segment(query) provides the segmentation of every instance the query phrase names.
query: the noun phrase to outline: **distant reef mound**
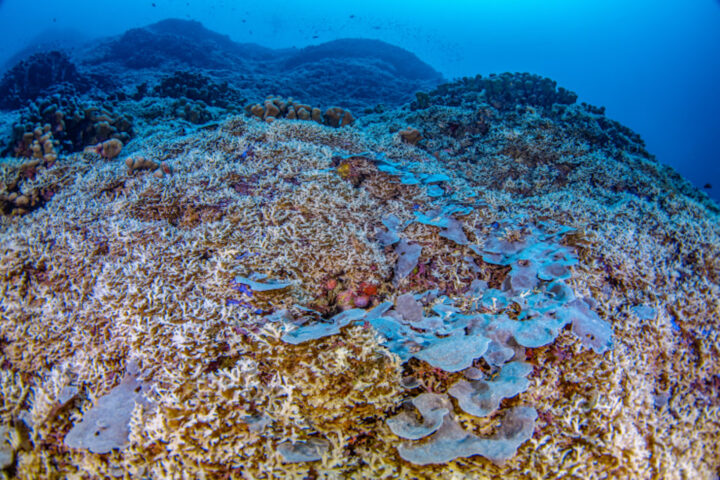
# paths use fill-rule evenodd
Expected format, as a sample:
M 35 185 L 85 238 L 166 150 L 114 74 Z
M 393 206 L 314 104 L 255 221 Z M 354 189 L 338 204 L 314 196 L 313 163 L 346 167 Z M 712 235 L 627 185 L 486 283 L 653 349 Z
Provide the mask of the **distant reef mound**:
M 337 61 L 344 61 L 362 59 L 368 59 L 375 65 L 384 66 L 386 70 L 391 70 L 397 75 L 413 80 L 424 81 L 442 81 L 441 75 L 427 64 L 423 62 L 415 55 L 403 49 L 378 40 L 366 39 L 340 39 L 318 45 L 304 48 L 285 61 L 285 66 L 289 68 L 296 68 L 302 65 L 322 63 L 330 59 Z
M 237 69 L 248 68 L 244 61 L 248 57 L 265 59 L 272 56 L 272 50 L 254 45 L 244 46 L 232 41 L 229 36 L 219 34 L 205 28 L 200 22 L 174 19 L 169 19 L 144 27 L 131 29 L 118 37 L 106 39 L 90 49 L 84 59 L 86 63 L 99 65 L 108 64 L 119 64 L 129 69 L 139 69 L 186 68 L 190 67 L 208 69 Z
M 25 59 L 7 71 L 0 82 L 0 109 L 16 109 L 43 96 L 59 92 L 58 83 L 70 84 L 62 90 L 62 94 L 85 94 L 94 99 L 142 98 L 157 92 L 156 87 L 171 78 L 186 76 L 191 83 L 200 75 L 213 83 L 222 83 L 235 92 L 230 97 L 255 101 L 276 94 L 290 95 L 309 103 L 327 107 L 338 105 L 358 111 L 379 106 L 394 107 L 410 101 L 415 91 L 433 88 L 442 81 L 442 75 L 410 52 L 378 40 L 356 39 L 342 39 L 304 48 L 271 49 L 252 43 L 238 43 L 226 36 L 209 30 L 197 21 L 167 19 L 148 26 L 129 30 L 121 35 L 91 42 L 66 52 L 44 53 Z M 28 71 L 34 74 L 28 81 Z M 245 106 L 238 103 L 238 110 Z

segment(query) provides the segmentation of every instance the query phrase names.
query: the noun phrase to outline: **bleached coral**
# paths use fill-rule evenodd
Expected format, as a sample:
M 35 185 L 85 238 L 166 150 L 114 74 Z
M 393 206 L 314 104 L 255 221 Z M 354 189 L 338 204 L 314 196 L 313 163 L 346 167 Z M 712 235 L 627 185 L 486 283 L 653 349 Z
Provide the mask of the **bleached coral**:
M 442 419 L 451 447 L 438 465 L 424 439 L 401 450 L 418 465 L 397 456 L 399 440 L 387 424 L 404 401 L 432 390 L 443 396 L 468 372 L 442 372 L 412 356 L 424 348 L 427 334 L 408 322 L 438 327 L 449 319 L 471 330 L 484 325 L 470 310 L 518 322 L 518 308 L 540 307 L 537 292 L 501 288 L 509 267 L 482 261 L 483 253 L 439 235 L 444 227 L 416 222 L 415 205 L 437 201 L 423 185 L 406 185 L 377 165 L 399 169 L 424 154 L 392 137 L 372 138 L 361 131 L 279 120 L 269 124 L 235 117 L 220 127 L 173 139 L 160 133 L 145 140 L 144 151 L 154 159 L 173 161 L 173 176 L 130 175 L 114 161 L 91 167 L 79 159 L 57 159 L 65 182 L 49 203 L 21 217 L 1 216 L 0 295 L 1 424 L 28 421 L 27 445 L 14 451 L 14 470 L 18 478 L 133 476 L 155 478 L 327 477 L 331 478 L 526 477 L 529 470 L 538 476 L 710 478 L 720 456 L 716 378 L 719 374 L 717 329 L 718 287 L 710 269 L 720 238 L 717 222 L 700 220 L 710 213 L 686 198 L 667 199 L 666 206 L 624 199 L 609 207 L 590 197 L 549 192 L 525 202 L 486 188 L 480 166 L 442 163 L 448 158 L 425 155 L 411 167 L 414 178 L 446 172 L 457 196 L 476 205 L 469 213 L 452 212 L 472 246 L 498 234 L 492 223 L 524 213 L 532 222 L 544 218 L 580 229 L 552 239 L 552 244 L 571 248 L 577 257 L 563 288 L 550 285 L 566 271 L 552 268 L 537 279 L 545 296 L 569 304 L 571 296 L 597 299 L 591 308 L 603 322 L 612 319 L 613 349 L 601 355 L 587 347 L 565 327 L 545 346 L 524 350 L 505 332 L 494 332 L 483 357 L 471 366 L 491 376 L 515 355 L 533 367 L 526 390 L 500 403 L 506 412 L 520 412 L 505 430 L 494 416 L 476 418 L 456 408 Z M 133 409 L 126 448 L 105 454 L 64 448 L 63 437 L 96 401 L 119 384 L 131 352 L 154 385 L 149 394 L 156 409 Z M 284 323 L 318 321 L 312 310 L 330 277 L 352 291 L 368 280 L 378 287 L 370 306 L 383 305 L 377 316 L 339 328 L 339 333 L 294 345 L 283 342 Z M 423 247 L 416 265 L 396 288 L 391 282 L 398 253 L 379 244 L 375 236 L 391 213 L 403 224 L 402 239 Z M 421 297 L 422 316 L 392 317 L 388 303 L 400 295 L 438 289 L 455 303 Z M 368 175 L 357 188 L 339 175 L 332 157 L 375 152 L 363 165 Z M 246 294 L 233 279 L 250 271 L 293 282 L 288 288 Z M 480 454 L 456 461 L 458 438 L 487 439 L 496 435 L 505 450 L 484 457 Z M 284 463 L 279 445 L 310 445 L 317 440 L 325 446 L 314 462 Z M 649 305 L 657 311 L 653 318 L 632 314 L 635 305 Z M 64 387 L 78 388 L 72 401 L 61 395 Z M 331 301 L 322 321 L 340 312 Z M 291 315 L 269 320 L 270 312 L 288 310 Z M 382 153 L 394 164 L 371 161 Z

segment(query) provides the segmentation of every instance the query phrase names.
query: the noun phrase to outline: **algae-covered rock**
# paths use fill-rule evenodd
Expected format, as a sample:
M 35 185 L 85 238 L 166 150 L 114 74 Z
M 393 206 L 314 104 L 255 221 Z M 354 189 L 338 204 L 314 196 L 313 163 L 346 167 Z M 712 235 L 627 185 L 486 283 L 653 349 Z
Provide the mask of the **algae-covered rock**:
M 0 472 L 5 469 L 9 467 L 13 464 L 14 458 L 14 449 L 10 441 L 10 428 L 4 425 L 0 425 Z

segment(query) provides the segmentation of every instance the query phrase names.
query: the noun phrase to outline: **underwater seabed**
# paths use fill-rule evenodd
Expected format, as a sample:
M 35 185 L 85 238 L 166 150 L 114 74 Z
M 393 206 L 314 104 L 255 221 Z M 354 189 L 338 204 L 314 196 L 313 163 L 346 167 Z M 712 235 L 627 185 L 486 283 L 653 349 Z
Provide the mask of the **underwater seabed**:
M 74 155 L 53 155 L 28 167 L 26 158 L 0 164 L 1 181 L 21 183 L 9 214 L 1 216 L 0 283 L 0 460 L 5 478 L 664 478 L 716 478 L 720 460 L 720 230 L 718 212 L 670 169 L 655 162 L 616 124 L 613 138 L 599 146 L 585 125 L 601 113 L 557 99 L 546 107 L 503 110 L 502 105 L 441 101 L 475 88 L 466 81 L 445 86 L 407 108 L 370 114 L 339 128 L 287 117 L 289 102 L 273 98 L 258 111 L 199 126 L 173 122 L 139 131 L 128 145 L 104 143 Z M 27 142 L 31 152 L 45 147 L 41 130 Z

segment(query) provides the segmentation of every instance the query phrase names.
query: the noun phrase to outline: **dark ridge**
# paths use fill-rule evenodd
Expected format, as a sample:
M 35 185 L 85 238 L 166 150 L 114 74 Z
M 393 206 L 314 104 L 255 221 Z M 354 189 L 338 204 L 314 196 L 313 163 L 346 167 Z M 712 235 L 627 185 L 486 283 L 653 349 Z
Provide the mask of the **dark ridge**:
M 104 79 L 114 87 L 103 88 L 109 95 L 115 97 L 129 96 L 138 99 L 147 94 L 175 98 L 186 97 L 207 103 L 206 87 L 197 88 L 194 76 L 201 75 L 210 79 L 224 92 L 223 105 L 233 98 L 243 98 L 259 102 L 269 95 L 286 95 L 324 108 L 340 105 L 357 113 L 382 105 L 384 109 L 399 106 L 410 101 L 416 91 L 434 88 L 442 79 L 441 75 L 410 52 L 377 40 L 351 39 L 338 40 L 307 48 L 268 49 L 251 43 L 236 43 L 227 36 L 210 31 L 195 21 L 169 19 L 147 26 L 130 30 L 119 36 L 107 39 L 76 51 L 77 63 L 96 79 Z
M 156 32 L 151 26 L 129 30 L 117 39 L 112 40 L 102 47 L 95 59 L 88 62 L 92 64 L 119 63 L 129 69 L 154 69 L 171 65 L 213 69 L 240 67 L 241 63 L 236 55 L 227 55 L 226 43 L 222 36 L 219 43 L 214 35 L 205 38 L 197 37 L 193 38 L 178 33 Z
M 236 54 L 242 57 L 258 59 L 263 59 L 272 58 L 275 54 L 274 50 L 252 43 L 241 43 L 235 42 L 227 35 L 220 34 L 204 27 L 201 22 L 189 20 L 175 19 L 166 19 L 143 28 L 158 35 L 169 35 L 184 38 L 191 41 L 206 44 L 210 42 L 214 43 L 217 48 Z
M 247 61 L 267 60 L 276 55 L 274 51 L 255 44 L 234 42 L 226 35 L 222 35 L 207 29 L 200 22 L 175 19 L 170 19 L 146 26 L 128 30 L 124 34 L 97 43 L 85 51 L 79 51 L 78 56 L 85 65 L 92 66 L 118 64 L 130 70 L 152 69 L 157 70 L 180 69 L 184 68 L 220 70 L 229 69 L 240 71 L 248 68 Z
M 341 39 L 314 46 L 303 48 L 284 62 L 284 66 L 291 69 L 305 64 L 318 62 L 324 60 L 331 59 L 348 60 L 362 58 L 372 59 L 376 61 L 380 60 L 390 66 L 394 74 L 413 80 L 438 81 L 442 80 L 442 75 L 412 53 L 399 47 L 378 40 L 364 39 Z
M 219 46 L 225 48 L 231 48 L 235 45 L 228 35 L 224 35 L 210 30 L 204 27 L 200 21 L 176 19 L 170 18 L 135 30 L 147 30 L 159 35 L 172 35 L 185 38 L 199 42 L 209 41 L 213 41 Z

